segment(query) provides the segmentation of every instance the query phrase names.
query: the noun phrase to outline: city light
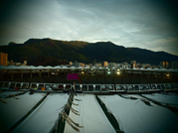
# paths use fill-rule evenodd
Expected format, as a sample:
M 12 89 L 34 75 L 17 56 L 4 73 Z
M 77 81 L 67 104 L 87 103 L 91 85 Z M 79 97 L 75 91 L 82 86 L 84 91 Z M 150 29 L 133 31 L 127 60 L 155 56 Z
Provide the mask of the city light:
M 120 71 L 119 72 L 118 70 L 117 75 L 120 75 Z
M 171 74 L 166 74 L 167 77 L 171 76 L 169 75 Z
M 111 74 L 110 70 L 109 72 L 108 70 L 108 74 Z

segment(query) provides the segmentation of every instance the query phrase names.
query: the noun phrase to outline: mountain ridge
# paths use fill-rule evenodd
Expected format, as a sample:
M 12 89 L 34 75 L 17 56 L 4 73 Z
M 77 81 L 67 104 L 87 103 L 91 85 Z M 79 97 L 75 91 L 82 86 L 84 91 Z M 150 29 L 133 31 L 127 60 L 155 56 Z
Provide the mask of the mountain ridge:
M 102 42 L 90 43 L 82 41 L 67 41 L 55 40 L 48 38 L 40 39 L 36 39 L 32 38 L 22 43 L 24 44 L 17 44 L 13 42 L 9 43 L 9 45 L 5 46 L 0 46 L 0 51 L 7 53 L 8 53 L 9 60 L 13 60 L 17 62 L 22 62 L 25 58 L 28 62 L 28 64 L 41 65 L 51 65 L 53 61 L 56 65 L 60 60 L 60 64 L 64 62 L 62 60 L 75 62 L 75 61 L 87 63 L 91 63 L 94 61 L 101 62 L 105 61 L 112 62 L 129 62 L 133 60 L 135 60 L 140 63 L 148 63 L 157 65 L 162 61 L 178 61 L 178 56 L 173 55 L 165 52 L 154 52 L 150 50 L 137 48 L 125 48 L 127 47 L 117 45 L 111 42 Z M 40 61 L 38 63 L 36 59 L 45 59 L 50 62 L 46 62 L 40 63 Z M 39 57 L 44 57 L 42 58 Z

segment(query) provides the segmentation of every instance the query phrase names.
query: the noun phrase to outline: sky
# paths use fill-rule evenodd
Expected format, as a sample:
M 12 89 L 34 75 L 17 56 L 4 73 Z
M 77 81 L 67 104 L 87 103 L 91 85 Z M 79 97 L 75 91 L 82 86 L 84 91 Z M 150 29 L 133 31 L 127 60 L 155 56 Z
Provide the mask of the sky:
M 31 38 L 49 38 L 59 40 L 72 41 L 77 40 L 90 42 L 109 41 L 117 45 L 127 47 L 136 47 L 156 51 L 164 51 L 178 56 L 178 0 L 0 0 L 0 45 L 6 45 L 10 42 L 23 43 Z

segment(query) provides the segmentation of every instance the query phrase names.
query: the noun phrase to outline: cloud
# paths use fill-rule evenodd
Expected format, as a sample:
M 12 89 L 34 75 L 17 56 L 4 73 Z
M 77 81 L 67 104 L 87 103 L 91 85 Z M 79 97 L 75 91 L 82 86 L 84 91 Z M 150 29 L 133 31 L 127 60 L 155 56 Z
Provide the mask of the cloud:
M 176 54 L 178 31 L 178 17 L 174 16 L 178 13 L 174 1 L 168 2 L 165 0 L 117 0 L 69 0 L 43 1 L 39 0 L 33 1 L 17 0 L 16 2 L 9 1 L 5 4 L 7 8 L 3 8 L 0 14 L 2 19 L 0 22 L 0 28 L 4 30 L 0 34 L 0 44 L 7 44 L 11 41 L 22 43 L 31 38 L 44 38 L 48 37 L 53 39 L 66 40 L 81 40 L 90 42 L 103 41 L 111 41 L 118 45 L 123 45 L 126 47 L 139 47 L 154 50 L 162 50 Z

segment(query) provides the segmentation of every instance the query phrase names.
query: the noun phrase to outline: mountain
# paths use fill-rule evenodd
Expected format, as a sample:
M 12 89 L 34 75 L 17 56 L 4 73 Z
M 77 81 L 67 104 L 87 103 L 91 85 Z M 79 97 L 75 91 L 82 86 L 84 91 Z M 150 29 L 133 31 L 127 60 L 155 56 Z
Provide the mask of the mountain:
M 92 63 L 93 61 L 104 62 L 102 61 L 115 62 L 131 62 L 129 61 L 135 60 L 140 63 L 148 63 L 157 65 L 158 64 L 162 61 L 178 61 L 178 56 L 173 55 L 163 52 L 155 52 L 148 50 L 136 48 L 124 48 L 126 47 L 116 45 L 111 42 L 103 42 L 91 43 L 79 41 L 66 41 L 54 40 L 47 38 L 43 39 L 30 39 L 25 42 L 22 44 L 17 44 L 13 42 L 10 42 L 9 45 L 5 46 L 0 46 L 0 51 L 7 53 L 8 53 L 8 59 L 11 60 L 11 59 L 17 62 L 22 62 L 25 58 L 28 62 L 28 64 L 37 65 L 53 65 L 64 64 L 68 61 L 75 61 L 87 63 Z

